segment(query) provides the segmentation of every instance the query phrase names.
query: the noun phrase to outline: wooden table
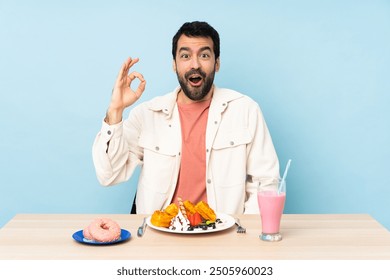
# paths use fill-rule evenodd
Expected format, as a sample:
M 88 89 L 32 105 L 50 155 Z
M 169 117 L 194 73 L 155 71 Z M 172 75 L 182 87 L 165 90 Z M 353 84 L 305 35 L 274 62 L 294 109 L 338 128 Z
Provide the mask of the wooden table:
M 325 215 L 309 214 L 301 215 L 291 214 L 283 215 L 281 229 L 283 241 L 273 243 L 261 241 L 258 236 L 261 231 L 260 217 L 256 215 L 242 215 L 238 216 L 247 230 L 246 234 L 237 234 L 234 227 L 220 232 L 192 235 L 175 234 L 160 232 L 148 227 L 143 237 L 137 237 L 136 232 L 144 216 L 140 215 L 111 214 L 107 215 L 93 214 L 18 214 L 0 230 L 0 259 L 7 260 L 53 259 L 57 260 L 110 259 L 118 260 L 133 259 L 145 260 L 150 259 L 227 259 L 265 259 L 274 260 L 283 259 L 310 260 L 314 259 L 329 260 L 390 259 L 390 232 L 370 216 L 363 214 L 341 215 Z M 130 231 L 132 236 L 128 241 L 108 246 L 85 245 L 77 242 L 72 238 L 72 234 L 88 225 L 92 219 L 97 217 L 109 217 L 117 221 L 121 227 Z

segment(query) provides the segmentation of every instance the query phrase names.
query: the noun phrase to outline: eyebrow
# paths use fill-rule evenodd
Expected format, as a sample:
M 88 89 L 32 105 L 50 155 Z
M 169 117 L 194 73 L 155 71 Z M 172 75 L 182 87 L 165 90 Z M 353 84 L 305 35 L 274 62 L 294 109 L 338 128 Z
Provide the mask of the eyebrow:
M 210 47 L 208 46 L 204 46 L 206 47 L 202 47 L 200 50 L 200 52 L 207 50 L 212 51 Z M 190 51 L 190 48 L 186 47 L 181 47 L 178 52 L 185 51 Z

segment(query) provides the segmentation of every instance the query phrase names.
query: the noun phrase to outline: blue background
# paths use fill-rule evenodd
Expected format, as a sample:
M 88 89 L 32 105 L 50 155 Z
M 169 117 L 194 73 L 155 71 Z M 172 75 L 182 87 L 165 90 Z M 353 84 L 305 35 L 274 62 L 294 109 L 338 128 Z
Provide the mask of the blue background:
M 285 213 L 368 213 L 390 229 L 390 148 L 389 111 L 390 96 L 390 1 L 362 1 L 344 0 L 318 1 L 154 1 L 0 1 L 0 189 L 0 227 L 18 213 L 129 213 L 137 177 L 115 187 L 105 188 L 100 186 L 96 179 L 91 156 L 91 147 L 108 105 L 112 87 L 120 66 L 127 56 L 140 57 L 136 70 L 144 74 L 147 81 L 147 88 L 142 99 L 146 100 L 170 91 L 177 85 L 176 77 L 172 70 L 171 38 L 183 22 L 196 20 L 206 20 L 219 31 L 221 38 L 221 69 L 216 78 L 216 84 L 243 92 L 258 101 L 261 106 L 273 138 L 280 160 L 282 172 L 288 159 L 293 159 L 288 178 L 288 196 Z

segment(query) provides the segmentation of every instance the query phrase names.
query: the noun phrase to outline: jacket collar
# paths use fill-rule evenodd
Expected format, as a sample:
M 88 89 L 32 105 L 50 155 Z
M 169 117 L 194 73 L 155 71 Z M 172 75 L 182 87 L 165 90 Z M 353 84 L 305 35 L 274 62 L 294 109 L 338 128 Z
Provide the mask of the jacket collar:
M 167 115 L 167 119 L 171 116 L 175 107 L 178 93 L 181 87 L 177 87 L 174 91 L 163 96 L 159 96 L 151 100 L 148 104 L 148 109 L 155 111 L 160 111 Z M 229 102 L 242 97 L 242 94 L 233 90 L 221 88 L 214 86 L 214 91 L 212 99 L 212 104 L 218 108 L 221 108 L 221 112 L 225 110 L 228 106 Z
M 220 108 L 220 112 L 223 112 L 228 106 L 229 102 L 230 102 L 239 98 L 243 97 L 244 96 L 240 93 L 236 91 L 228 89 L 215 87 L 213 96 L 212 101 L 212 106 L 216 108 Z
M 148 102 L 148 108 L 153 111 L 157 111 L 156 112 L 160 111 L 167 115 L 168 119 L 172 114 L 174 108 L 176 104 L 177 95 L 181 87 L 177 87 L 174 91 L 162 96 L 155 97 L 155 98 Z

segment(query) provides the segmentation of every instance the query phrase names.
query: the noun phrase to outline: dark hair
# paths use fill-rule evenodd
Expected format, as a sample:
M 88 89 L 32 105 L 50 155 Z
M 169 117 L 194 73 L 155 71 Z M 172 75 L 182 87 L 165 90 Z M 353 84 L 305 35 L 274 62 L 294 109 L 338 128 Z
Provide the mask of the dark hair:
M 206 22 L 195 21 L 193 22 L 187 22 L 182 25 L 173 38 L 172 43 L 172 50 L 173 60 L 176 57 L 177 45 L 179 39 L 181 35 L 185 35 L 189 37 L 210 37 L 213 42 L 213 48 L 216 60 L 220 55 L 220 40 L 218 32 L 211 26 Z

